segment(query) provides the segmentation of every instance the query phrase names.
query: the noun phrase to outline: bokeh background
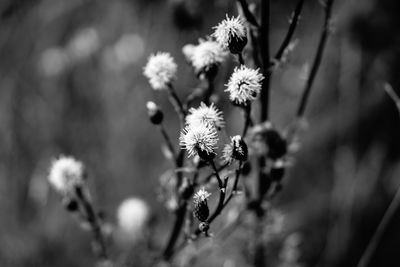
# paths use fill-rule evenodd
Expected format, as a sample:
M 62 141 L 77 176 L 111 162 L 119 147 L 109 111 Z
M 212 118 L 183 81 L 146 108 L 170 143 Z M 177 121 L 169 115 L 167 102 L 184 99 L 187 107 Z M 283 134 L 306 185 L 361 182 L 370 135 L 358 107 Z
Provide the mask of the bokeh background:
M 75 219 L 61 207 L 59 197 L 48 188 L 46 177 L 51 159 L 61 154 L 72 155 L 85 162 L 89 171 L 89 183 L 96 206 L 103 210 L 108 221 L 115 223 L 115 210 L 125 197 L 136 196 L 145 200 L 157 216 L 158 238 L 163 243 L 173 218 L 156 198 L 159 176 L 172 165 L 165 158 L 160 147 L 161 135 L 147 120 L 145 101 L 154 100 L 164 108 L 168 133 L 177 137 L 179 125 L 165 94 L 153 91 L 141 73 L 147 57 L 157 51 L 169 51 L 179 65 L 177 88 L 179 96 L 188 95 L 199 83 L 184 59 L 180 48 L 187 43 L 192 43 L 212 32 L 211 28 L 228 14 L 237 15 L 235 1 L 168 0 L 102 0 L 5 0 L 0 2 L 0 266 L 92 266 L 94 261 L 90 246 L 91 233 L 81 230 Z M 309 127 L 301 136 L 301 149 L 295 154 L 293 166 L 284 179 L 284 190 L 272 203 L 284 218 L 285 226 L 277 241 L 271 245 L 271 258 L 282 259 L 282 248 L 292 241 L 298 249 L 295 256 L 298 266 L 355 266 L 400 183 L 399 151 L 400 121 L 395 105 L 383 90 L 383 82 L 389 82 L 395 90 L 400 87 L 398 71 L 400 64 L 400 2 L 396 0 L 336 0 L 334 8 L 333 30 L 313 90 L 307 112 Z M 296 35 L 298 42 L 287 63 L 272 75 L 272 121 L 282 130 L 291 122 L 304 84 L 304 79 L 315 52 L 323 19 L 323 10 L 319 0 L 307 0 Z M 387 228 L 369 266 L 399 266 L 398 251 L 400 244 L 400 216 L 396 215 Z M 286 31 L 290 15 L 297 1 L 291 0 L 272 0 L 271 35 L 271 50 L 276 51 Z M 209 254 L 205 262 L 198 261 L 196 266 L 246 266 L 241 253 L 240 232 L 221 249 Z M 223 92 L 223 87 L 235 64 L 232 59 L 220 69 L 217 90 L 221 96 L 220 106 L 228 123 L 228 132 L 235 135 L 242 122 L 241 114 L 230 106 Z

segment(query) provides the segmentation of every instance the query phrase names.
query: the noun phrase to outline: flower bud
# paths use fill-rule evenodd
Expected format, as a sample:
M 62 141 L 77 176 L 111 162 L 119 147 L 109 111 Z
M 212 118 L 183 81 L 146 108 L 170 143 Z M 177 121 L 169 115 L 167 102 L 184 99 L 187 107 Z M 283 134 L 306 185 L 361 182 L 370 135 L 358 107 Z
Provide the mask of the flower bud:
M 163 113 L 161 110 L 154 102 L 150 101 L 146 103 L 146 104 L 148 115 L 150 119 L 150 120 L 154 125 L 158 125 L 162 123 L 163 119 Z
M 193 213 L 196 218 L 201 222 L 205 222 L 207 219 L 209 215 L 209 210 L 207 200 L 208 198 L 211 194 L 206 191 L 202 188 L 195 194 L 194 199 L 194 208 Z
M 241 37 L 243 38 L 233 37 L 231 38 L 228 45 L 229 49 L 232 54 L 238 54 L 242 52 L 247 43 L 247 37 L 245 36 Z
M 77 201 L 74 199 L 68 197 L 64 197 L 62 200 L 62 203 L 66 210 L 70 212 L 74 212 L 77 211 L 79 206 Z
M 248 148 L 245 142 L 241 136 L 239 135 L 237 135 L 231 138 L 232 147 L 233 147 L 232 153 L 232 157 L 237 160 L 242 161 L 246 161 L 248 157 Z
M 209 223 L 205 222 L 201 222 L 199 225 L 199 230 L 204 233 L 207 233 L 209 229 Z

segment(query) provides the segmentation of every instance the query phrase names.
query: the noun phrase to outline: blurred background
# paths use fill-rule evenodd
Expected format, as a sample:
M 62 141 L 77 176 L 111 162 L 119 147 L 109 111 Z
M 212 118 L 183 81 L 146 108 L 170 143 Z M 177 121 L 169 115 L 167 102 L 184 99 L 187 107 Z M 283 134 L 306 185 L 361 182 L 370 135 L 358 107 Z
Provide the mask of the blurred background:
M 181 96 L 187 96 L 199 83 L 184 59 L 181 49 L 186 43 L 197 43 L 198 39 L 212 33 L 212 28 L 228 14 L 237 15 L 235 1 L 168 0 L 102 0 L 2 0 L 0 7 L 0 266 L 77 266 L 93 266 L 89 232 L 82 231 L 76 221 L 61 206 L 59 197 L 48 186 L 46 178 L 50 161 L 59 154 L 72 155 L 86 163 L 89 173 L 89 184 L 95 204 L 104 211 L 107 221 L 115 222 L 115 212 L 120 202 L 127 197 L 136 196 L 145 200 L 157 216 L 160 242 L 164 242 L 172 217 L 156 197 L 159 176 L 172 166 L 160 151 L 161 137 L 148 120 L 145 105 L 146 101 L 154 100 L 163 107 L 170 136 L 178 137 L 179 125 L 165 94 L 153 91 L 141 72 L 151 52 L 169 51 L 178 64 L 177 92 Z M 389 82 L 396 91 L 400 86 L 398 71 L 400 64 L 400 2 L 396 0 L 336 0 L 334 8 L 332 31 L 313 90 L 307 112 L 309 127 L 301 136 L 301 149 L 295 154 L 294 163 L 284 180 L 284 190 L 273 202 L 281 228 L 271 241 L 268 256 L 280 266 L 355 266 L 399 186 L 400 120 L 395 105 L 383 90 L 383 82 Z M 307 72 L 314 56 L 323 20 L 323 10 L 319 0 L 307 0 L 295 36 L 298 42 L 287 63 L 273 74 L 271 118 L 279 129 L 284 129 L 293 119 Z M 369 266 L 399 266 L 398 251 L 400 244 L 400 215 L 396 215 L 389 224 Z M 195 266 L 246 266 L 238 240 L 246 233 L 243 229 L 226 242 L 225 248 L 211 252 L 205 261 L 197 261 Z M 271 50 L 276 51 L 287 29 L 289 17 L 297 2 L 293 0 L 272 0 L 271 35 Z M 232 58 L 219 72 L 217 89 L 222 98 L 219 106 L 224 112 L 230 135 L 236 134 L 242 122 L 241 114 L 229 105 L 223 87 L 235 64 Z

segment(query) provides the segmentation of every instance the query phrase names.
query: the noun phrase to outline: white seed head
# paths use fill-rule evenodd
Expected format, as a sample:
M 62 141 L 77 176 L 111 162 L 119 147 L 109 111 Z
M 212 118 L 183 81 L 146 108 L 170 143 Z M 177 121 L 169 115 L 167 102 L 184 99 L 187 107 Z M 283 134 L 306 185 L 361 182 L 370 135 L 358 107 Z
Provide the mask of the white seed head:
M 149 80 L 150 84 L 154 90 L 162 90 L 167 88 L 168 84 L 172 82 L 176 77 L 177 69 L 177 65 L 174 60 L 169 53 L 163 52 L 159 52 L 155 55 L 151 54 L 146 65 L 144 68 L 144 74 Z
M 61 156 L 57 159 L 52 161 L 48 177 L 48 180 L 52 187 L 58 192 L 62 194 L 66 194 L 74 192 L 75 187 L 80 186 L 84 184 L 84 166 L 82 162 L 78 161 L 72 157 Z
M 259 69 L 252 69 L 242 65 L 240 67 L 236 67 L 228 82 L 227 87 L 226 92 L 229 92 L 230 96 L 229 97 L 231 101 L 240 104 L 245 104 L 246 102 L 254 100 L 257 96 L 261 90 L 262 83 L 261 82 L 264 78 L 262 74 L 259 71 Z
M 194 47 L 193 52 L 190 58 L 190 61 L 195 69 L 196 72 L 199 72 L 203 70 L 208 67 L 221 64 L 225 59 L 227 55 L 227 52 L 223 50 L 221 46 L 217 42 L 210 40 L 200 40 L 198 45 Z
M 223 117 L 223 113 L 217 109 L 213 103 L 209 106 L 208 107 L 205 103 L 201 102 L 200 106 L 197 108 L 190 108 L 189 113 L 186 118 L 186 123 L 187 125 L 204 124 L 215 127 L 218 129 L 224 127 L 225 122 L 224 121 Z
M 133 197 L 125 200 L 121 203 L 118 209 L 117 214 L 118 224 L 122 231 L 130 236 L 130 238 L 138 238 L 141 236 L 143 228 L 147 223 L 149 219 L 150 215 L 150 210 L 147 203 L 142 200 L 138 198 Z
M 215 151 L 218 140 L 218 136 L 216 128 L 212 126 L 200 123 L 196 123 L 198 124 L 193 124 L 187 125 L 181 133 L 180 140 L 180 144 L 183 148 L 187 150 L 189 157 L 197 155 L 199 151 L 204 152 L 209 155 L 211 154 L 215 154 L 214 150 Z
M 245 39 L 246 37 L 246 29 L 243 21 L 240 16 L 236 17 L 229 18 L 226 14 L 226 18 L 216 26 L 214 27 L 215 31 L 212 35 L 216 40 L 219 44 L 221 46 L 225 49 L 229 49 L 229 44 L 233 38 L 241 39 Z
M 198 192 L 197 191 L 193 197 L 194 201 L 195 202 L 202 202 L 208 199 L 211 195 L 212 194 L 208 192 L 203 188 L 205 187 L 201 188 Z

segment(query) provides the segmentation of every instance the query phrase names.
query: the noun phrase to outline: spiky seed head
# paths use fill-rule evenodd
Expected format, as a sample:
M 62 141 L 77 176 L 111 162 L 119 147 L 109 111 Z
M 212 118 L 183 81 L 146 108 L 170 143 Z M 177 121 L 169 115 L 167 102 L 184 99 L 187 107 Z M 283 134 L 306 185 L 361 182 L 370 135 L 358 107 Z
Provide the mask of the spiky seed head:
M 198 45 L 194 47 L 192 53 L 190 57 L 190 61 L 195 70 L 195 73 L 199 75 L 199 74 L 204 73 L 210 77 L 215 77 L 218 67 L 225 59 L 227 54 L 221 46 L 216 42 L 209 39 L 207 40 L 200 40 Z
M 146 104 L 146 106 L 148 114 L 150 120 L 153 124 L 158 125 L 162 123 L 163 119 L 163 113 L 161 109 L 153 102 L 152 101 L 148 101 Z
M 167 89 L 168 85 L 176 78 L 177 69 L 177 65 L 172 57 L 169 53 L 165 52 L 159 52 L 150 56 L 146 65 L 144 68 L 144 74 L 149 80 L 150 84 L 154 90 L 163 90 Z
M 201 222 L 205 222 L 207 219 L 209 215 L 209 210 L 207 200 L 211 194 L 207 192 L 204 188 L 202 188 L 195 194 L 193 198 L 194 200 L 194 208 L 193 213 L 196 218 Z
M 221 129 L 225 124 L 223 117 L 223 113 L 217 109 L 214 103 L 213 103 L 209 106 L 208 107 L 205 103 L 201 102 L 200 106 L 197 108 L 190 108 L 189 113 L 186 118 L 186 124 L 189 125 L 203 124 L 214 127 L 218 129 Z
M 237 66 L 234 70 L 227 84 L 226 83 L 227 89 L 224 90 L 229 93 L 229 97 L 232 102 L 239 105 L 246 105 L 250 102 L 254 100 L 261 91 L 263 76 L 259 71 L 259 69 L 252 69 L 242 65 L 238 68 Z
M 75 189 L 78 187 L 83 185 L 85 181 L 85 175 L 84 164 L 72 157 L 61 156 L 57 159 L 53 160 L 49 171 L 48 180 L 52 187 L 58 192 L 64 195 L 68 195 L 75 194 Z
M 212 126 L 201 123 L 195 124 L 188 124 L 185 128 L 181 133 L 180 140 L 180 144 L 183 148 L 187 150 L 189 157 L 193 156 L 198 155 L 202 160 L 207 161 L 211 160 L 215 155 L 215 151 L 218 140 L 218 134 L 216 128 Z
M 227 50 L 229 49 L 231 53 L 236 54 L 241 53 L 243 49 L 247 43 L 246 28 L 244 22 L 240 16 L 230 18 L 226 14 L 226 18 L 216 26 L 214 28 L 215 31 L 212 35 L 216 40 L 223 48 Z

